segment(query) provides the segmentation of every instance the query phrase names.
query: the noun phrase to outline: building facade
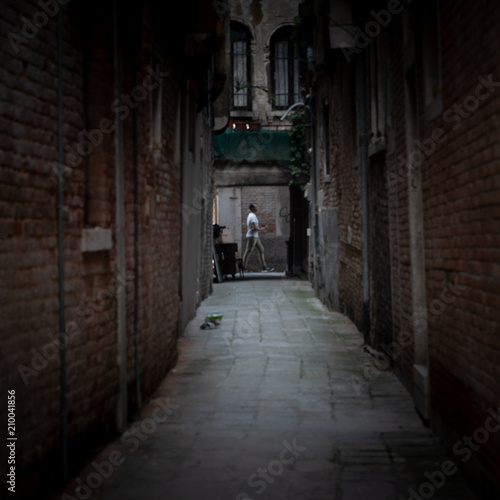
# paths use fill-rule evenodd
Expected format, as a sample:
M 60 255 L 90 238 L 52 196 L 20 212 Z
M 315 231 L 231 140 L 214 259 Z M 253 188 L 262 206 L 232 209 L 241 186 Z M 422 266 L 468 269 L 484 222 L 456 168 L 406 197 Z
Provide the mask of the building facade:
M 75 2 L 4 2 L 0 11 L 2 31 L 0 210 L 0 273 L 2 282 L 0 387 L 15 392 L 16 432 L 27 445 L 18 448 L 16 458 L 17 493 L 31 498 L 58 484 L 79 467 L 98 444 L 124 430 L 130 420 L 177 360 L 177 337 L 213 284 L 211 254 L 205 250 L 212 240 L 213 171 L 212 102 L 225 85 L 225 29 L 210 1 L 195 0 L 166 6 L 156 1 L 127 3 L 126 9 L 116 1 Z M 6 420 L 6 407 L 2 405 L 2 419 Z
M 499 330 L 500 270 L 498 266 L 499 163 L 500 77 L 498 58 L 500 43 L 494 33 L 500 17 L 497 4 L 440 1 L 384 2 L 315 1 L 308 3 L 313 7 L 316 21 L 313 38 L 315 65 L 308 75 L 313 82 L 313 176 L 308 191 L 311 208 L 311 279 L 319 297 L 330 307 L 349 315 L 363 333 L 366 345 L 382 353 L 361 377 L 353 374 L 353 382 L 363 384 L 382 370 L 393 367 L 412 394 L 419 413 L 444 440 L 459 465 L 467 471 L 481 498 L 498 498 L 500 434 L 482 430 L 500 406 Z M 469 449 L 462 441 L 471 434 L 476 440 Z
M 290 107 L 303 100 L 299 77 L 299 57 L 296 45 L 292 39 L 295 17 L 298 11 L 298 0 L 271 2 L 243 0 L 229 2 L 230 12 L 230 40 L 227 57 L 230 76 L 227 87 L 216 104 L 215 173 L 217 223 L 230 229 L 242 257 L 246 244 L 246 223 L 249 203 L 255 203 L 258 208 L 259 221 L 266 224 L 266 231 L 260 235 L 265 248 L 267 264 L 279 271 L 287 270 L 287 255 L 291 229 L 291 207 L 289 187 L 290 178 L 290 121 L 281 119 Z M 247 265 L 252 270 L 260 270 L 256 251 Z

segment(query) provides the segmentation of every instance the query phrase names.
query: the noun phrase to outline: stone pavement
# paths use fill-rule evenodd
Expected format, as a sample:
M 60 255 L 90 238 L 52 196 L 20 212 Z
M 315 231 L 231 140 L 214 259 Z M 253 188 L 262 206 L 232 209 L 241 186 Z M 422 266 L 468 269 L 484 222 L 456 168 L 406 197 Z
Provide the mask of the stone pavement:
M 374 358 L 362 350 L 363 338 L 347 317 L 326 310 L 314 296 L 310 283 L 298 280 L 285 280 L 275 273 L 242 280 L 230 280 L 214 286 L 214 294 L 205 301 L 179 341 L 180 355 L 177 367 L 165 380 L 136 423 L 117 441 L 104 449 L 58 498 L 90 498 L 98 500 L 256 500 L 391 500 L 424 498 L 461 500 L 474 498 L 458 472 L 447 476 L 440 472 L 448 459 L 438 439 L 424 426 L 414 410 L 410 396 L 393 374 L 374 368 Z M 220 327 L 200 330 L 206 313 L 221 312 L 224 316 Z

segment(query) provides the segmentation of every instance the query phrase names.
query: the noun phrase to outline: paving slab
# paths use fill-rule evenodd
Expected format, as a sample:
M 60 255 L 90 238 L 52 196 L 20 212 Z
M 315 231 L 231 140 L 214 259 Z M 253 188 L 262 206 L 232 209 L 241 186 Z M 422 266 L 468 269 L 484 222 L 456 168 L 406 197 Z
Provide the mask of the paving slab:
M 278 273 L 253 273 L 242 280 L 230 280 L 214 285 L 214 293 L 204 301 L 179 341 L 179 362 L 125 434 L 107 446 L 82 469 L 54 499 L 136 500 L 403 500 L 423 498 L 462 500 L 475 498 L 459 472 L 447 477 L 444 484 L 431 485 L 428 477 L 450 459 L 439 441 L 418 417 L 410 396 L 393 373 L 381 370 L 367 377 L 366 367 L 373 366 L 371 355 L 363 350 L 363 338 L 351 321 L 341 314 L 329 311 L 316 299 L 309 283 L 301 280 L 288 280 Z M 220 326 L 213 329 L 199 329 L 208 312 L 221 312 L 224 316 Z

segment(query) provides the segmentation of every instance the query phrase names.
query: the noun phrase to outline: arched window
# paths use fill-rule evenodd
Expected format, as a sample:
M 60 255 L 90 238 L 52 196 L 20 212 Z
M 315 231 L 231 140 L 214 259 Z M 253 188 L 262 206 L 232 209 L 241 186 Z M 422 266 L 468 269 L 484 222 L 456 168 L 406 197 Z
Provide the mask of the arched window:
M 271 38 L 271 57 L 272 85 L 274 97 L 274 109 L 286 109 L 295 103 L 300 102 L 299 79 L 299 62 L 298 49 L 295 43 L 291 40 L 292 32 L 292 27 L 280 28 Z
M 232 108 L 236 110 L 246 110 L 251 109 L 251 76 L 250 53 L 250 41 L 251 39 L 249 31 L 244 25 L 236 22 L 231 22 L 231 52 L 232 74 L 231 97 Z

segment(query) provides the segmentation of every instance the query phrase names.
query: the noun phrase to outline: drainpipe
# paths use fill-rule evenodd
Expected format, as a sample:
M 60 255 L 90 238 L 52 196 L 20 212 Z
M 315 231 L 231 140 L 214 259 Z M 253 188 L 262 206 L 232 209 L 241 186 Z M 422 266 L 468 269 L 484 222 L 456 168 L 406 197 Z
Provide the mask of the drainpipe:
M 57 77 L 58 83 L 57 96 L 58 118 L 57 131 L 58 137 L 57 141 L 58 151 L 58 203 L 57 207 L 58 221 L 58 265 L 59 313 L 59 341 L 61 346 L 59 350 L 60 356 L 60 414 L 61 434 L 62 456 L 62 473 L 64 482 L 68 481 L 68 456 L 67 433 L 67 389 L 66 384 L 65 315 L 65 295 L 64 284 L 65 280 L 64 267 L 64 226 L 63 211 L 64 207 L 63 152 L 63 57 L 62 49 L 63 41 L 63 16 L 61 7 L 58 12 L 57 45 Z
M 135 370 L 136 382 L 136 392 L 138 409 L 142 407 L 140 372 L 139 341 L 138 325 L 139 303 L 139 210 L 138 165 L 137 121 L 137 112 L 135 107 L 132 111 L 132 121 L 133 137 L 132 141 L 133 153 L 133 179 L 134 187 L 133 191 L 134 201 L 134 322 L 133 327 L 134 349 Z M 136 67 L 134 62 L 132 65 L 132 83 L 134 89 L 136 85 Z
M 286 116 L 295 108 L 299 106 L 303 107 L 304 105 L 305 107 L 305 103 L 301 102 L 299 102 L 294 104 L 286 110 L 286 111 L 282 116 L 280 119 L 281 121 L 285 120 Z
M 119 380 L 117 408 L 117 430 L 121 432 L 125 431 L 127 420 L 127 349 L 126 326 L 126 299 L 125 278 L 126 274 L 125 251 L 125 235 L 124 184 L 124 150 L 123 125 L 117 114 L 115 114 L 115 174 L 116 208 L 115 220 L 116 230 L 116 267 L 118 282 L 116 287 L 117 309 L 117 337 Z M 115 0 L 113 12 L 114 54 L 114 83 L 115 99 L 120 99 L 123 84 L 122 79 L 121 52 L 119 32 L 118 9 L 118 2 Z
M 317 263 L 319 258 L 321 257 L 320 253 L 319 224 L 318 199 L 319 191 L 317 157 L 317 129 L 311 114 L 309 122 L 311 146 L 312 151 L 311 164 L 312 195 L 310 202 L 310 224 L 312 225 L 313 237 L 311 240 L 312 253 L 313 279 L 313 286 L 316 292 L 318 292 L 317 283 L 318 285 L 318 267 Z M 309 105 L 311 107 L 311 101 Z
M 363 332 L 365 344 L 369 343 L 370 333 L 370 302 L 369 279 L 368 250 L 368 189 L 367 185 L 368 163 L 368 133 L 367 112 L 365 58 L 363 54 L 358 60 L 358 97 L 360 118 L 359 129 L 360 159 L 361 192 L 362 232 L 362 250 L 363 272 L 362 280 L 363 284 Z

